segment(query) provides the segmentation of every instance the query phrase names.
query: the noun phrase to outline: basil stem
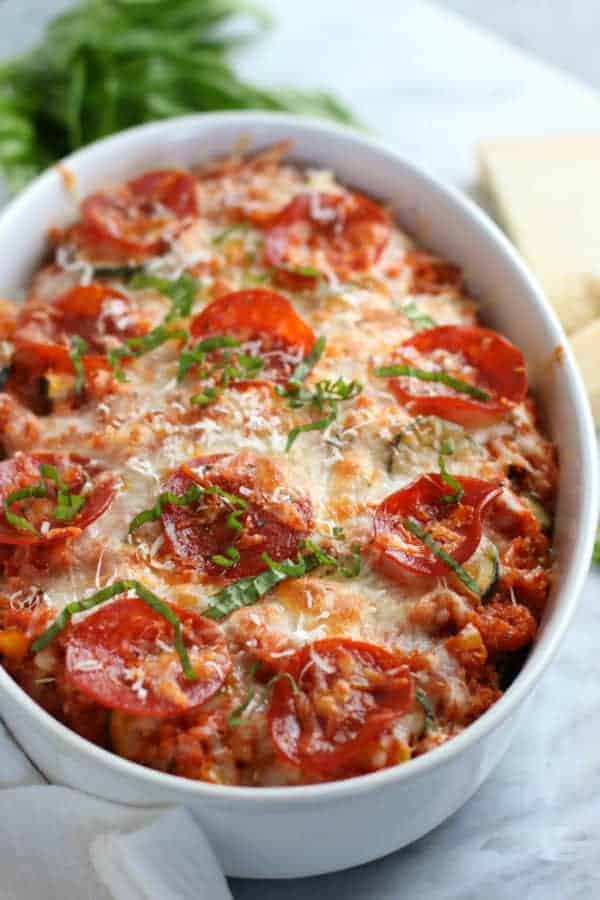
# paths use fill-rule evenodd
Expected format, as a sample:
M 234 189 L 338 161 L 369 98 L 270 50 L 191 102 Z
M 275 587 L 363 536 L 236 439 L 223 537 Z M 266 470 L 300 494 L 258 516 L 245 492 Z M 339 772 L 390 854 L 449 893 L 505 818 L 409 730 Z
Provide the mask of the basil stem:
M 147 274 L 142 271 L 134 274 L 130 284 L 133 289 L 151 288 L 170 298 L 172 305 L 171 309 L 164 319 L 165 324 L 175 319 L 186 318 L 190 316 L 198 288 L 198 281 L 186 271 L 176 279 L 171 280 Z
M 452 455 L 454 452 L 454 445 L 451 439 L 445 439 L 442 443 L 438 455 L 438 463 L 442 480 L 453 489 L 453 493 L 444 495 L 442 498 L 443 502 L 448 504 L 453 503 L 459 503 L 462 499 L 464 495 L 464 489 L 459 481 L 447 471 L 445 460 L 445 455 Z
M 312 348 L 305 358 L 297 364 L 289 380 L 289 385 L 299 384 L 304 381 L 319 361 L 325 349 L 326 343 L 326 338 L 321 335 L 315 342 Z
M 139 513 L 133 518 L 128 528 L 128 535 L 148 522 L 160 519 L 166 506 L 172 505 L 179 506 L 190 505 L 206 495 L 212 495 L 220 497 L 234 506 L 238 507 L 238 512 L 232 512 L 227 521 L 228 526 L 237 531 L 242 530 L 242 524 L 235 518 L 248 509 L 248 503 L 241 498 L 224 490 L 217 486 L 203 487 L 193 482 L 183 495 L 177 495 L 169 491 L 162 492 L 157 499 L 154 506 Z
M 459 393 L 466 394 L 476 399 L 487 401 L 491 399 L 490 394 L 462 380 L 455 378 L 442 370 L 429 371 L 407 364 L 395 364 L 376 368 L 375 373 L 377 377 L 387 377 L 392 378 L 404 376 L 413 377 L 426 382 L 442 383 Z
M 439 559 L 452 570 L 458 579 L 473 593 L 477 596 L 481 596 L 481 592 L 479 586 L 460 564 L 438 544 L 430 533 L 424 529 L 412 518 L 405 518 L 404 525 L 407 530 L 416 537 Z
M 37 653 L 47 647 L 68 624 L 73 615 L 93 608 L 119 595 L 132 591 L 150 607 L 172 625 L 174 632 L 174 647 L 180 659 L 185 677 L 189 680 L 197 680 L 197 676 L 192 667 L 183 639 L 182 628 L 180 619 L 171 607 L 138 581 L 126 579 L 118 581 L 87 597 L 82 600 L 72 602 L 66 605 L 55 620 L 32 645 L 32 652 Z
M 87 353 L 88 347 L 88 343 L 81 337 L 77 335 L 73 335 L 70 340 L 71 348 L 69 355 L 72 364 L 76 374 L 75 387 L 76 396 L 80 396 L 85 386 L 85 370 L 82 359 L 82 356 Z

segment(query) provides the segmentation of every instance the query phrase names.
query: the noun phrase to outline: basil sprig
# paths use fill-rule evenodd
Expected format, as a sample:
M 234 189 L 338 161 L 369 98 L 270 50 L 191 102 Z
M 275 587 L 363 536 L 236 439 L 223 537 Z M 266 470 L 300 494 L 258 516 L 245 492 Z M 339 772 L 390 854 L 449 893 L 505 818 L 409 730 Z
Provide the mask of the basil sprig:
M 184 379 L 192 367 L 196 365 L 203 365 L 206 360 L 206 354 L 219 349 L 230 348 L 239 346 L 239 341 L 234 337 L 227 335 L 221 336 L 214 336 L 201 340 L 193 348 L 184 348 L 180 354 L 178 368 L 177 379 L 180 383 Z
M 454 454 L 454 442 L 450 439 L 443 440 L 438 453 L 438 463 L 442 480 L 453 490 L 453 494 L 447 494 L 442 497 L 443 502 L 448 504 L 453 503 L 459 503 L 462 499 L 464 495 L 464 489 L 459 481 L 447 471 L 445 456 Z
M 418 522 L 411 518 L 404 519 L 404 525 L 407 530 L 421 541 L 434 555 L 448 566 L 454 573 L 459 580 L 474 594 L 480 598 L 481 592 L 477 583 L 455 559 L 443 549 L 440 545 L 427 530 L 421 527 Z
M 171 607 L 138 581 L 126 579 L 120 580 L 81 600 L 72 602 L 66 605 L 55 620 L 32 645 L 32 652 L 36 654 L 48 646 L 67 625 L 73 615 L 93 608 L 119 595 L 132 591 L 150 607 L 172 625 L 174 632 L 174 647 L 180 659 L 184 675 L 189 680 L 197 680 L 197 676 L 192 667 L 183 639 L 182 627 L 180 619 Z
M 81 510 L 85 504 L 85 498 L 78 494 L 72 494 L 69 488 L 64 482 L 55 466 L 43 463 L 39 465 L 40 479 L 38 484 L 20 488 L 6 496 L 4 503 L 4 514 L 8 522 L 18 530 L 24 531 L 37 536 L 40 534 L 27 519 L 11 511 L 11 507 L 14 503 L 27 499 L 40 499 L 47 498 L 48 493 L 44 478 L 50 479 L 55 483 L 57 490 L 57 504 L 51 514 L 52 518 L 59 521 L 71 521 Z
M 362 385 L 358 382 L 353 380 L 349 382 L 340 377 L 336 380 L 321 380 L 312 388 L 308 388 L 297 382 L 293 382 L 280 392 L 282 396 L 287 396 L 289 407 L 294 409 L 303 408 L 315 409 L 319 412 L 327 412 L 325 416 L 302 425 L 293 427 L 288 434 L 286 452 L 290 450 L 296 440 L 301 433 L 317 430 L 324 430 L 337 419 L 339 402 L 352 400 L 362 392 Z
M 416 378 L 425 382 L 440 383 L 450 387 L 458 393 L 466 394 L 478 400 L 487 401 L 491 399 L 490 394 L 465 381 L 456 378 L 442 370 L 425 370 L 409 364 L 395 364 L 391 365 L 378 367 L 375 371 L 376 376 L 392 378 L 404 376 Z
M 287 386 L 288 392 L 293 393 L 295 386 L 300 386 L 317 364 L 321 358 L 325 349 L 326 343 L 326 338 L 322 336 L 317 338 L 313 346 L 307 355 L 296 366 L 292 373 Z
M 71 346 L 69 357 L 73 366 L 76 375 L 75 386 L 75 392 L 77 396 L 82 394 L 85 384 L 85 371 L 82 359 L 83 355 L 87 353 L 88 349 L 88 344 L 80 335 L 73 335 L 70 340 Z
M 298 578 L 319 567 L 322 563 L 314 554 L 303 556 L 299 555 L 295 561 L 290 559 L 275 563 L 267 554 L 263 554 L 262 558 L 268 568 L 257 575 L 244 577 L 228 585 L 211 597 L 211 605 L 203 611 L 203 615 L 211 619 L 220 620 L 236 610 L 255 603 L 279 583 L 289 578 Z
M 248 509 L 248 503 L 241 498 L 216 486 L 203 487 L 193 482 L 183 495 L 177 495 L 169 491 L 165 491 L 161 493 L 152 507 L 142 511 L 133 518 L 128 528 L 128 535 L 148 523 L 160 519 L 166 506 L 172 505 L 177 506 L 191 505 L 206 495 L 218 496 L 235 508 L 228 516 L 227 525 L 233 530 L 238 532 L 242 530 L 242 526 L 238 519 L 239 515 Z
M 176 279 L 171 280 L 140 272 L 135 274 L 131 280 L 130 285 L 133 289 L 151 288 L 170 298 L 172 304 L 171 309 L 164 319 L 165 324 L 177 319 L 190 317 L 191 312 L 198 288 L 198 281 L 186 271 Z

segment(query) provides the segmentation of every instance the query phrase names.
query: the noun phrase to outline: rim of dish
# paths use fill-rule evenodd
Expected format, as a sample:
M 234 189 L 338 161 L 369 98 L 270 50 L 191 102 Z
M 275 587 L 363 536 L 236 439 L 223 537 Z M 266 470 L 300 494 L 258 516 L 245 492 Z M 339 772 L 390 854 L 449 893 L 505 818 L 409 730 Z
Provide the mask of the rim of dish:
M 587 572 L 595 535 L 599 485 L 595 431 L 584 388 L 571 351 L 554 312 L 544 298 L 540 288 L 509 240 L 487 214 L 460 190 L 439 179 L 425 168 L 410 161 L 380 140 L 366 136 L 349 127 L 285 113 L 244 111 L 193 114 L 133 127 L 98 141 L 68 156 L 39 176 L 20 194 L 6 206 L 0 215 L 0 229 L 27 206 L 35 207 L 37 194 L 60 177 L 58 165 L 70 165 L 143 136 L 170 133 L 196 126 L 202 131 L 213 125 L 276 125 L 339 138 L 343 142 L 367 148 L 376 156 L 383 156 L 405 169 L 426 185 L 427 189 L 448 201 L 474 222 L 479 232 L 487 238 L 517 273 L 524 293 L 540 318 L 544 320 L 556 344 L 560 344 L 564 351 L 562 363 L 570 397 L 575 407 L 578 426 L 578 440 L 582 449 L 581 469 L 586 472 L 586 487 L 578 517 L 577 534 L 567 577 L 558 597 L 555 610 L 548 616 L 542 635 L 534 644 L 522 669 L 505 693 L 478 719 L 449 741 L 406 763 L 350 778 L 313 785 L 261 787 L 211 784 L 151 769 L 123 758 L 88 741 L 54 718 L 38 704 L 0 667 L 0 691 L 6 691 L 61 742 L 92 762 L 138 782 L 151 784 L 188 799 L 222 800 L 226 803 L 279 805 L 307 803 L 384 788 L 387 784 L 420 778 L 432 769 L 446 765 L 467 748 L 497 730 L 533 689 L 556 653 L 574 614 Z

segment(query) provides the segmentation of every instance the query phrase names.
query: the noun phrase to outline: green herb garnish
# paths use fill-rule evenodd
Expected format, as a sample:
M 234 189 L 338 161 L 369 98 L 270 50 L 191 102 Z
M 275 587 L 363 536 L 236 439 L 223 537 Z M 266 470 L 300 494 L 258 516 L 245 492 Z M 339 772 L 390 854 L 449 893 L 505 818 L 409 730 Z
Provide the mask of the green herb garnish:
M 454 445 L 451 439 L 443 440 L 438 453 L 438 463 L 442 480 L 446 484 L 453 489 L 453 493 L 449 494 L 443 495 L 442 499 L 444 503 L 459 503 L 462 499 L 464 495 L 464 489 L 459 481 L 448 472 L 446 467 L 445 456 L 454 454 Z
M 187 650 L 183 641 L 181 621 L 172 608 L 138 581 L 134 580 L 120 580 L 82 600 L 72 602 L 66 605 L 55 620 L 32 645 L 32 652 L 37 653 L 46 648 L 66 626 L 74 614 L 88 610 L 105 602 L 120 594 L 131 591 L 171 624 L 174 630 L 174 647 L 180 659 L 185 677 L 189 680 L 197 680 L 197 676 L 191 665 Z
M 404 314 L 415 327 L 416 331 L 426 330 L 437 326 L 435 320 L 428 315 L 420 312 L 416 303 L 413 299 L 403 304 L 400 308 Z
M 239 347 L 239 341 L 231 336 L 215 336 L 201 340 L 192 348 L 188 348 L 183 350 L 180 355 L 177 379 L 180 383 L 185 378 L 191 368 L 196 365 L 203 365 L 206 359 L 206 354 L 219 349 L 235 347 Z
M 63 481 L 56 467 L 48 464 L 40 464 L 40 480 L 38 484 L 19 489 L 9 494 L 4 500 L 4 514 L 8 522 L 16 529 L 38 536 L 40 534 L 27 519 L 12 512 L 10 508 L 14 503 L 27 499 L 40 499 L 47 498 L 48 494 L 43 478 L 48 478 L 55 483 L 57 490 L 57 504 L 51 514 L 52 518 L 59 521 L 71 521 L 81 510 L 86 502 L 83 496 L 71 493 L 69 488 Z
M 215 247 L 225 242 L 236 233 L 244 233 L 248 231 L 250 227 L 247 223 L 241 222 L 233 225 L 225 229 L 214 236 L 211 241 L 211 242 Z
M 227 519 L 227 525 L 235 531 L 239 531 L 243 528 L 237 518 L 240 514 L 247 510 L 248 506 L 247 502 L 241 498 L 222 489 L 218 486 L 203 487 L 193 482 L 183 495 L 177 495 L 169 491 L 162 492 L 153 507 L 142 511 L 133 518 L 128 529 L 129 534 L 148 523 L 160 519 L 166 506 L 172 505 L 177 506 L 191 505 L 202 497 L 208 495 L 219 497 L 238 509 L 232 512 Z
M 396 364 L 376 368 L 375 373 L 377 377 L 387 377 L 392 378 L 404 376 L 413 377 L 426 382 L 442 383 L 459 393 L 463 393 L 483 401 L 487 401 L 491 399 L 488 393 L 462 380 L 455 378 L 442 370 L 429 371 L 407 364 Z
M 143 336 L 126 339 L 124 345 L 109 351 L 107 357 L 115 378 L 121 382 L 125 382 L 127 380 L 121 364 L 123 359 L 132 358 L 137 358 L 155 349 L 171 339 L 185 339 L 189 336 L 186 331 L 179 328 L 169 329 L 164 324 L 156 327 Z
M 350 561 L 348 565 L 338 559 L 338 558 L 327 553 L 320 547 L 310 540 L 306 540 L 304 545 L 314 556 L 318 560 L 320 564 L 331 568 L 335 574 L 339 574 L 346 578 L 354 578 L 360 575 L 362 565 L 361 558 L 360 549 L 357 545 L 352 547 Z
M 288 391 L 291 385 L 300 385 L 306 378 L 314 368 L 322 357 L 326 344 L 326 340 L 324 336 L 317 338 L 311 350 L 303 360 L 299 362 L 293 371 L 288 383 Z
M 133 276 L 130 285 L 133 289 L 151 288 L 168 297 L 171 301 L 172 305 L 171 309 L 164 319 L 165 324 L 177 319 L 189 317 L 191 312 L 198 288 L 198 281 L 188 273 L 184 273 L 176 279 L 171 280 L 143 273 L 138 273 Z
M 304 407 L 313 408 L 320 412 L 327 411 L 327 415 L 303 425 L 294 427 L 288 434 L 286 453 L 290 450 L 298 436 L 302 433 L 317 430 L 324 430 L 336 420 L 338 412 L 338 403 L 354 399 L 362 390 L 362 385 L 355 381 L 348 382 L 339 377 L 336 381 L 326 380 L 318 382 L 312 389 L 293 383 L 281 392 L 283 396 L 287 396 L 289 406 L 295 409 Z
M 454 573 L 459 580 L 473 593 L 477 596 L 481 596 L 480 588 L 476 582 L 457 561 L 440 546 L 430 533 L 420 526 L 414 519 L 406 518 L 404 521 L 404 525 L 407 530 L 425 544 L 435 556 L 447 565 Z
M 0 75 L 0 168 L 14 189 L 19 188 L 40 171 L 81 146 L 133 125 L 193 112 L 238 109 L 286 110 L 353 123 L 352 116 L 345 107 L 327 93 L 257 87 L 239 76 L 231 66 L 230 55 L 240 43 L 258 38 L 271 23 L 261 7 L 243 0 L 84 0 L 50 21 L 40 42 L 26 53 L 4 63 Z
M 227 569 L 235 565 L 240 560 L 240 552 L 232 545 L 226 549 L 225 554 L 216 554 L 211 557 L 212 562 L 221 567 Z
M 211 604 L 202 614 L 211 619 L 219 620 L 236 610 L 254 603 L 279 583 L 291 577 L 296 578 L 301 577 L 322 564 L 313 554 L 305 557 L 298 556 L 297 560 L 287 560 L 280 562 L 273 561 L 266 553 L 261 557 L 268 567 L 266 571 L 254 576 L 247 576 L 228 585 L 211 597 Z
M 82 359 L 83 355 L 87 353 L 88 345 L 86 341 L 81 337 L 77 335 L 73 335 L 70 340 L 71 348 L 69 355 L 72 364 L 76 374 L 75 385 L 75 392 L 77 396 L 82 394 L 85 384 L 85 370 Z
M 228 724 L 231 729 L 239 727 L 242 721 L 243 715 L 246 710 L 255 696 L 256 690 L 254 679 L 256 672 L 260 666 L 260 661 L 255 661 L 250 668 L 248 675 L 250 683 L 247 689 L 242 703 L 232 710 L 228 717 Z

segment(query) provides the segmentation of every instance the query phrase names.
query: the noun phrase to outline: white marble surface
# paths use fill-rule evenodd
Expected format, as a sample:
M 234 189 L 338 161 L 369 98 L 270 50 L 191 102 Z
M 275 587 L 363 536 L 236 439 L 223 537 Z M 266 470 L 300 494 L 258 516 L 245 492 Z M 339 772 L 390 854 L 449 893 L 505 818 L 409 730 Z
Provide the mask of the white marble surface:
M 589 577 L 575 622 L 555 662 L 541 684 L 509 754 L 475 797 L 451 820 L 413 846 L 376 863 L 340 874 L 284 883 L 232 880 L 231 887 L 236 900 L 308 900 L 313 897 L 373 900 L 407 897 L 417 900 L 503 900 L 520 896 L 529 900 L 575 900 L 600 896 L 600 705 L 598 686 L 600 682 L 600 574 Z M 474 148 L 478 138 L 497 134 L 538 133 L 568 129 L 595 129 L 600 125 L 600 102 L 591 90 L 421 0 L 305 0 L 269 0 L 281 27 L 257 49 L 248 50 L 241 63 L 246 73 L 259 80 L 335 87 L 354 107 L 370 128 L 406 154 L 469 190 L 475 181 Z M 0 7 L 0 53 L 33 35 L 35 22 L 26 13 L 53 10 L 65 5 L 64 0 L 6 0 Z M 447 0 L 455 5 L 475 7 L 483 20 L 487 0 Z M 545 2 L 519 0 L 519 14 L 544 8 Z M 596 0 L 585 5 L 593 22 Z M 598 43 L 592 35 L 588 47 L 591 54 Z M 551 0 L 555 11 L 561 0 Z

